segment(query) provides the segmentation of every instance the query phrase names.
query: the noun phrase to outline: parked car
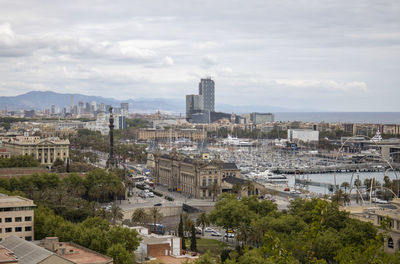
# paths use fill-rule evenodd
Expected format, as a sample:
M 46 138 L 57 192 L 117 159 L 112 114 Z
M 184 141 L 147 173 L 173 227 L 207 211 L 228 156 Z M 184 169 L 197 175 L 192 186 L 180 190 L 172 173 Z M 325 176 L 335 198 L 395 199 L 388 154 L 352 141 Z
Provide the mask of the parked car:
M 149 197 L 154 197 L 154 193 L 152 192 L 148 192 L 147 195 Z
M 221 236 L 221 233 L 217 232 L 218 231 L 213 231 L 211 234 L 211 236 L 219 236 L 217 237 Z
M 234 238 L 235 236 L 235 234 L 233 233 L 225 233 L 225 237 L 230 238 Z
M 204 231 L 207 232 L 215 232 L 215 230 L 214 229 L 210 227 L 206 227 Z
M 161 203 L 157 203 L 152 206 L 162 206 L 162 204 Z
M 194 229 L 196 230 L 196 234 L 202 234 L 202 229 L 203 228 L 197 227 Z

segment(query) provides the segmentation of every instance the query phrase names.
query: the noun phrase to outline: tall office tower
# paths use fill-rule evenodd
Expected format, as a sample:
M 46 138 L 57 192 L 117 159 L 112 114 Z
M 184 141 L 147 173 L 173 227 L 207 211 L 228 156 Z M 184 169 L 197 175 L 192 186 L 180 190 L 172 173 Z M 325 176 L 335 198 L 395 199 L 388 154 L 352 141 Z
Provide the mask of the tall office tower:
M 105 112 L 105 107 L 104 103 L 100 103 L 99 110 L 101 112 Z
M 191 119 L 192 115 L 196 110 L 200 110 L 199 99 L 199 95 L 186 95 L 186 118 L 187 120 Z
M 85 112 L 88 113 L 86 114 L 91 113 L 91 107 L 89 103 L 87 101 L 85 104 Z
M 93 112 L 97 110 L 98 109 L 97 104 L 97 102 L 96 101 L 92 101 L 91 104 L 91 109 L 93 109 Z
M 214 81 L 209 78 L 209 77 L 205 79 L 201 79 L 201 81 L 199 84 L 199 101 L 200 109 L 205 111 L 214 112 L 215 110 L 215 85 Z
M 75 96 L 71 95 L 71 101 L 70 112 L 73 113 L 75 112 L 73 112 L 74 110 L 74 97 Z
M 51 114 L 54 115 L 56 114 L 56 106 L 55 105 L 51 105 Z
M 120 104 L 121 110 L 126 111 L 127 114 L 129 111 L 129 103 L 122 103 Z
M 78 114 L 83 114 L 85 109 L 84 107 L 84 103 L 81 101 L 79 101 L 78 106 Z

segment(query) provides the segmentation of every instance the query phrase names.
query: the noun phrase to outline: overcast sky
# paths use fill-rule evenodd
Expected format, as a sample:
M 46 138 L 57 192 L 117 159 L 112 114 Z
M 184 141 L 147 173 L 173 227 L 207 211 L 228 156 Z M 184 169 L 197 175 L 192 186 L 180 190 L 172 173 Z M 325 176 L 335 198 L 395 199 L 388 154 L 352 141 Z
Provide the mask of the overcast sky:
M 0 95 L 12 96 L 35 90 L 47 90 L 66 93 L 79 93 L 124 99 L 129 98 L 184 98 L 185 94 L 197 94 L 199 79 L 210 75 L 216 82 L 216 103 L 245 105 L 254 104 L 326 111 L 400 111 L 400 1 L 304 0 L 291 1 L 247 0 L 205 0 L 81 1 L 62 1 L 50 0 L 32 1 L 0 0 Z

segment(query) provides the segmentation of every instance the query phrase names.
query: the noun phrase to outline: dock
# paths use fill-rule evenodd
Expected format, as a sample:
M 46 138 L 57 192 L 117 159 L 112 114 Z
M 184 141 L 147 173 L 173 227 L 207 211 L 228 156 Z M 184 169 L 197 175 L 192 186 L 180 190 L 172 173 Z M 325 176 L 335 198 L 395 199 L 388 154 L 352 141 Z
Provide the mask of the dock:
M 325 173 L 356 172 L 376 172 L 383 171 L 387 168 L 387 164 L 381 163 L 357 163 L 355 164 L 343 164 L 332 166 L 318 166 L 307 168 L 300 168 L 302 169 L 294 168 L 271 168 L 272 172 L 279 174 L 321 174 Z
M 295 181 L 295 185 L 304 185 L 320 187 L 327 188 L 329 190 L 334 190 L 339 189 L 339 184 L 338 186 L 337 184 L 335 189 L 335 185 L 330 183 L 316 182 L 310 180 L 304 179 L 300 179 L 296 178 Z

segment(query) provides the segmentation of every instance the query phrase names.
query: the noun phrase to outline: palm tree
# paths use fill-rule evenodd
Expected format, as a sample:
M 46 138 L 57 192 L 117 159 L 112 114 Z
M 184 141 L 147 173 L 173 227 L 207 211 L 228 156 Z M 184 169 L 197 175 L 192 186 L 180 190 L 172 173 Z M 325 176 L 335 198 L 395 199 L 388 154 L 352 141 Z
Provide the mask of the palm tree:
M 209 188 L 209 192 L 213 193 L 212 194 L 213 199 L 213 203 L 215 201 L 215 197 L 218 195 L 220 187 L 219 189 L 219 187 L 217 183 L 215 181 Z
M 183 214 L 183 229 L 185 234 L 187 235 L 190 231 L 193 224 L 193 221 L 189 218 L 188 214 Z
M 202 226 L 202 236 L 204 236 L 204 231 L 206 226 L 210 224 L 210 221 L 208 215 L 204 212 L 202 213 L 201 213 L 198 217 L 196 221 L 197 226 Z
M 241 194 L 242 189 L 242 185 L 238 183 L 235 183 L 232 187 L 232 192 L 236 194 L 238 195 L 236 196 L 240 196 Z
M 137 208 L 133 213 L 131 219 L 132 223 L 138 223 L 142 225 L 145 225 L 147 222 L 149 218 L 149 216 L 143 208 Z
M 341 187 L 345 189 L 344 193 L 345 192 L 346 193 L 347 192 L 347 188 L 351 187 L 350 186 L 350 184 L 349 183 L 345 181 L 345 183 L 344 181 L 341 185 Z
M 150 213 L 149 214 L 151 218 L 152 218 L 154 222 L 154 226 L 156 226 L 157 222 L 157 221 L 161 220 L 161 219 L 163 216 L 159 209 L 156 207 L 154 207 L 150 209 Z
M 112 220 L 111 219 L 111 213 L 103 208 L 98 208 L 100 209 L 96 210 L 95 215 L 100 217 L 108 221 Z
M 362 184 L 361 180 L 360 179 L 356 179 L 354 182 L 354 186 L 356 186 L 356 192 L 357 190 L 356 197 L 356 202 L 358 205 L 359 199 L 359 193 L 360 195 L 359 189 Z
M 253 192 L 254 194 L 254 186 L 253 182 L 252 182 L 248 180 L 244 185 L 244 186 L 247 190 L 248 192 L 248 196 L 250 196 Z
M 118 207 L 114 202 L 111 208 L 111 215 L 112 223 L 114 226 L 117 220 L 122 220 L 123 218 L 123 213 L 121 208 L 119 207 Z

